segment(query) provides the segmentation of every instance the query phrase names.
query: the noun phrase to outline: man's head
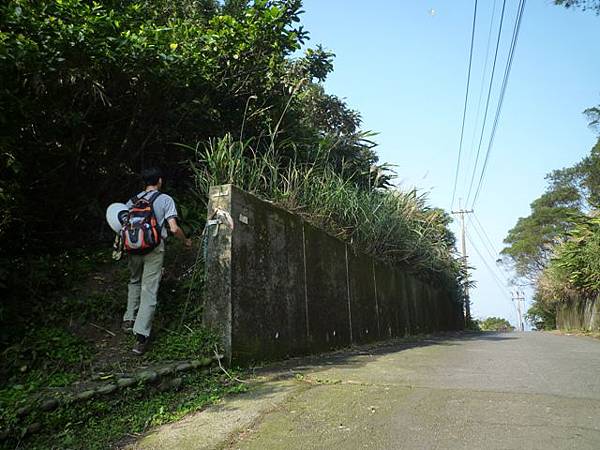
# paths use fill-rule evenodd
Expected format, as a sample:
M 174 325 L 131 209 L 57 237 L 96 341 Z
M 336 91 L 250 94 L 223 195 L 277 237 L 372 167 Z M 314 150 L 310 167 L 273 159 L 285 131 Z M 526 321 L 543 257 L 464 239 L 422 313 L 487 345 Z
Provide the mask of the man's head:
M 162 172 L 159 168 L 155 167 L 150 167 L 143 170 L 141 174 L 143 182 L 145 187 L 152 186 L 156 186 L 159 188 L 163 185 L 163 176 Z

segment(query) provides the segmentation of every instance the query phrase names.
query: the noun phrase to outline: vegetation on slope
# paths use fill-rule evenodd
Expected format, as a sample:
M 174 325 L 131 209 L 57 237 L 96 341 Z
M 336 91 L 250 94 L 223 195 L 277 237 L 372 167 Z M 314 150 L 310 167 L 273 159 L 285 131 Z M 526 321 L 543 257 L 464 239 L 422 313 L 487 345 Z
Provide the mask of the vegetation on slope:
M 507 263 L 511 264 L 518 276 L 532 284 L 536 290 L 533 304 L 528 313 L 528 320 L 537 327 L 551 329 L 556 326 L 556 309 L 560 304 L 569 300 L 595 298 L 600 294 L 600 268 L 598 255 L 600 250 L 600 222 L 598 215 L 600 204 L 600 138 L 588 156 L 574 166 L 555 171 L 547 176 L 550 184 L 546 192 L 531 204 L 531 213 L 528 217 L 520 218 L 514 228 L 510 230 L 505 240 L 507 246 L 502 252 Z
M 64 256 L 76 249 L 88 249 L 110 243 L 111 233 L 103 220 L 104 208 L 113 201 L 126 199 L 138 190 L 135 174 L 147 165 L 161 165 L 167 172 L 168 191 L 176 197 L 189 232 L 203 228 L 205 189 L 195 190 L 194 172 L 189 165 L 189 147 L 229 133 L 253 144 L 240 149 L 246 159 L 258 164 L 262 155 L 274 159 L 282 175 L 291 161 L 318 182 L 295 186 L 296 191 L 305 189 L 303 202 L 317 201 L 316 186 L 331 191 L 319 193 L 321 202 L 329 195 L 330 218 L 320 217 L 321 211 L 312 212 L 329 230 L 344 228 L 348 239 L 361 243 L 368 251 L 406 263 L 417 261 L 422 277 L 457 278 L 456 265 L 451 254 L 452 238 L 446 228 L 448 216 L 428 207 L 417 193 L 382 193 L 390 179 L 385 165 L 379 165 L 369 134 L 360 129 L 361 117 L 338 98 L 325 92 L 322 82 L 333 69 L 333 54 L 316 45 L 302 56 L 294 56 L 308 38 L 300 23 L 301 0 L 216 1 L 126 2 L 51 1 L 11 0 L 0 5 L 0 76 L 2 80 L 0 127 L 0 212 L 0 288 L 6 301 L 0 306 L 0 321 L 13 324 L 24 324 L 39 305 L 46 305 L 46 293 L 67 287 L 58 274 L 69 264 Z M 412 213 L 389 230 L 400 242 L 389 247 L 381 216 L 369 219 L 368 203 L 381 204 L 383 199 L 396 210 L 394 217 Z M 350 210 L 333 218 L 333 197 L 345 197 Z M 274 172 L 261 175 L 274 177 L 271 183 L 280 184 L 281 176 Z M 195 170 L 203 170 L 204 161 L 194 160 Z M 277 192 L 261 191 L 267 199 Z M 393 198 L 403 198 L 395 208 Z
M 392 188 L 392 173 L 387 165 L 379 163 L 370 134 L 361 129 L 361 117 L 336 96 L 326 93 L 322 83 L 333 69 L 333 54 L 319 46 L 298 53 L 309 37 L 300 24 L 301 0 L 159 0 L 154 2 L 66 0 L 11 0 L 0 3 L 0 276 L 1 428 L 17 426 L 16 409 L 50 389 L 61 389 L 95 373 L 128 369 L 128 364 L 143 364 L 213 353 L 214 339 L 200 327 L 202 268 L 194 254 L 171 252 L 162 285 L 155 341 L 142 362 L 132 363 L 120 353 L 132 346 L 117 331 L 125 299 L 125 268 L 110 265 L 108 251 L 113 235 L 104 222 L 104 209 L 110 202 L 127 199 L 140 188 L 135 174 L 145 167 L 159 164 L 167 173 L 168 191 L 177 199 L 183 224 L 191 234 L 203 228 L 208 185 L 231 182 L 303 215 L 308 220 L 369 253 L 410 268 L 419 276 L 453 291 L 460 302 L 463 276 L 454 254 L 454 238 L 447 228 L 450 218 L 440 210 L 428 206 L 423 195 Z M 238 385 L 192 378 L 188 389 L 205 389 L 187 402 L 182 394 L 134 392 L 130 400 L 138 401 L 144 413 L 137 413 L 127 400 L 94 403 L 89 409 L 66 410 L 42 420 L 42 438 L 28 442 L 28 447 L 42 446 L 51 433 L 60 447 L 84 447 L 84 437 L 104 435 L 100 448 L 128 428 L 136 432 L 199 407 Z M 111 429 L 109 417 L 120 417 Z
M 196 160 L 193 166 L 198 191 L 204 199 L 210 186 L 231 183 L 303 216 L 315 225 L 352 244 L 357 248 L 392 264 L 404 266 L 418 276 L 456 292 L 456 299 L 460 299 L 457 282 L 460 275 L 460 263 L 454 256 L 455 239 L 448 228 L 450 217 L 443 210 L 427 206 L 425 196 L 413 191 L 404 192 L 388 186 L 391 177 L 386 172 L 371 170 L 370 186 L 362 187 L 358 183 L 362 175 L 344 166 L 338 172 L 332 162 L 328 151 L 324 149 L 308 164 L 279 155 L 274 145 L 261 153 L 251 141 L 234 140 L 230 134 L 221 139 L 211 140 L 208 144 L 195 147 Z

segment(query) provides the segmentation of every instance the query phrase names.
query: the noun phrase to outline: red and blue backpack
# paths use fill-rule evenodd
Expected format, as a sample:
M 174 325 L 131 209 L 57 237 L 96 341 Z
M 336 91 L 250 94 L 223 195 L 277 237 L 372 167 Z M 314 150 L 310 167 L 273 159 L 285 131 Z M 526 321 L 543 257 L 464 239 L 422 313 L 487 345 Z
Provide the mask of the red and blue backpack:
M 161 242 L 161 229 L 156 217 L 153 206 L 154 201 L 162 194 L 157 191 L 147 199 L 145 193 L 131 199 L 132 204 L 125 219 L 121 232 L 123 247 L 127 253 L 137 255 L 143 255 L 148 253 L 155 249 Z

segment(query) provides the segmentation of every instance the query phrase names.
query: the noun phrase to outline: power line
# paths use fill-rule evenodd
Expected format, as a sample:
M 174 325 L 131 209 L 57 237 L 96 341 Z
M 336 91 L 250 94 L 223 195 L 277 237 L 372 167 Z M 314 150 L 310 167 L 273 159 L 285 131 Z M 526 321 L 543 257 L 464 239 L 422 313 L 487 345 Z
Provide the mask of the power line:
M 497 265 L 498 253 L 495 249 L 485 229 L 481 223 L 477 218 L 475 222 L 471 221 L 474 228 L 484 247 L 488 253 L 492 261 L 496 263 L 495 267 L 499 268 L 498 273 L 509 283 L 509 277 L 507 273 Z
M 480 193 L 488 163 L 496 132 L 506 91 L 514 57 L 515 50 L 518 39 L 521 24 L 525 6 L 527 0 L 520 0 L 512 36 L 511 44 L 508 61 L 506 66 L 498 104 L 490 138 L 481 174 L 475 195 L 473 199 L 472 206 L 473 207 Z
M 499 254 L 492 242 L 489 236 L 485 230 L 485 228 L 479 220 L 475 214 L 473 216 L 483 233 L 488 243 L 495 254 Z
M 451 205 L 451 209 L 453 208 L 456 192 L 458 178 L 459 172 L 462 149 L 464 133 L 466 115 L 468 100 L 470 85 L 472 62 L 474 44 L 474 40 L 476 27 L 477 7 L 478 1 L 475 0 L 474 5 L 474 9 L 472 27 L 470 50 L 469 57 L 468 72 L 463 113 L 459 148 L 454 183 Z
M 474 214 L 473 216 L 488 243 L 494 254 L 499 256 L 500 252 L 497 251 L 488 234 L 485 228 L 476 215 Z M 499 273 L 504 274 L 503 276 L 507 281 L 508 284 L 512 284 L 511 280 L 511 276 L 508 271 L 500 265 L 496 265 L 499 269 Z
M 508 286 L 504 287 L 501 282 L 491 268 L 487 263 L 485 259 L 477 247 L 469 234 L 467 232 L 467 238 L 469 242 L 475 251 L 477 253 L 481 260 L 492 276 L 498 287 L 502 293 L 512 306 L 515 307 L 511 297 L 508 295 L 507 290 Z
M 511 296 L 509 296 L 507 292 L 508 286 L 504 286 L 495 273 L 488 264 L 469 234 L 466 235 L 470 243 L 491 275 L 495 282 L 497 286 L 505 297 L 514 308 L 515 306 L 515 313 L 518 316 L 518 312 Z M 519 317 L 517 317 L 517 321 L 519 321 Z
M 497 262 L 497 257 L 500 253 L 496 249 L 489 236 L 484 226 L 478 218 L 474 212 L 473 217 L 475 220 L 475 222 L 471 222 L 480 239 L 486 250 L 490 256 L 492 261 Z M 507 285 L 512 283 L 510 274 L 503 268 L 497 264 L 493 265 L 498 269 L 498 273 L 501 277 L 505 281 Z M 482 232 L 483 236 L 478 232 L 478 228 Z
M 469 242 L 480 258 L 481 260 L 492 276 L 497 285 L 501 290 L 506 297 L 510 300 L 510 298 L 505 290 L 509 287 L 507 286 L 503 286 L 502 281 L 498 277 L 498 276 L 491 268 L 488 264 L 486 260 L 481 253 L 478 248 L 475 244 L 469 233 L 467 233 L 467 238 Z
M 482 128 L 474 165 L 467 197 L 467 203 L 469 202 L 477 169 L 481 147 L 486 124 L 494 78 L 495 71 L 500 43 L 504 19 L 506 3 L 506 0 L 503 0 L 503 3 L 496 44 L 495 52 L 487 97 L 486 104 Z
M 480 240 L 483 245 L 483 247 L 486 251 L 490 257 L 492 261 L 495 261 L 496 259 L 495 253 L 489 246 L 486 242 L 479 230 L 475 222 L 471 220 L 471 223 L 477 234 L 480 239 Z
M 492 260 L 490 261 L 496 261 L 496 256 L 493 251 L 489 248 L 484 239 L 482 235 L 479 231 L 477 225 L 476 227 L 475 222 L 471 221 L 469 217 L 470 222 L 473 226 L 473 228 L 475 231 L 480 240 L 483 245 L 483 247 Z M 500 273 L 499 273 L 505 280 L 508 284 L 508 280 Z
M 479 122 L 479 118 L 480 116 L 484 89 L 487 70 L 489 59 L 490 47 L 493 28 L 494 19 L 495 17 L 497 0 L 494 0 L 488 33 L 487 43 L 486 47 L 484 67 L 483 66 L 482 76 L 479 95 L 477 104 L 478 106 L 473 129 L 473 133 L 471 141 L 471 149 L 472 151 L 475 144 L 475 138 Z

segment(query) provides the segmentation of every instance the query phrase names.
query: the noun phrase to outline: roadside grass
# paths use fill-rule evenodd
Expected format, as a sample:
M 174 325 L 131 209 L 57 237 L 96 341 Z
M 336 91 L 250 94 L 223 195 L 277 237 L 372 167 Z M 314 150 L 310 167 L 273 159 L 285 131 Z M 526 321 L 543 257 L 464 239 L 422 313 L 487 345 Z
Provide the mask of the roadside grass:
M 548 331 L 553 334 L 564 335 L 569 335 L 580 336 L 591 337 L 596 339 L 600 339 L 600 331 L 595 331 L 575 329 L 564 329 L 560 330 L 554 330 Z
M 18 418 L 18 409 L 38 404 L 50 395 L 59 396 L 64 388 L 72 388 L 95 373 L 99 378 L 110 378 L 112 372 L 134 366 L 210 356 L 216 347 L 216 337 L 204 329 L 187 327 L 181 333 L 173 332 L 162 335 L 144 358 L 132 358 L 128 363 L 118 358 L 92 372 L 80 369 L 80 363 L 88 364 L 93 357 L 91 344 L 83 342 L 61 330 L 48 331 L 40 334 L 53 336 L 48 342 L 56 348 L 37 357 L 43 365 L 14 376 L 0 389 L 0 431 L 11 431 L 6 441 L 0 441 L 0 447 L 14 448 L 20 445 L 26 448 L 106 448 L 125 435 L 144 432 L 151 427 L 176 420 L 217 400 L 226 394 L 244 391 L 244 385 L 226 377 L 215 368 L 208 376 L 200 372 L 183 374 L 180 391 L 161 392 L 158 386 L 137 386 L 117 394 L 116 398 L 94 400 L 60 406 L 57 410 L 46 413 L 33 408 L 31 414 L 23 419 Z M 27 428 L 35 426 L 35 434 L 26 437 Z M 127 343 L 132 345 L 134 338 L 128 337 Z M 59 355 L 64 355 L 65 359 L 58 363 Z M 66 336 L 59 341 L 58 336 Z
M 29 418 L 25 426 L 35 423 L 39 424 L 39 431 L 32 436 L 16 435 L 10 436 L 2 445 L 11 448 L 45 449 L 51 448 L 92 449 L 106 449 L 135 438 L 152 427 L 179 420 L 188 414 L 199 410 L 220 400 L 224 395 L 244 392 L 247 386 L 229 378 L 215 370 L 210 374 L 192 373 L 184 375 L 180 390 L 159 392 L 156 387 L 149 390 L 140 386 L 129 389 L 123 396 L 106 399 L 100 399 L 81 404 L 65 406 L 51 413 L 41 413 L 36 417 Z
M 127 270 L 125 262 L 112 262 L 109 250 L 72 254 L 42 266 L 63 276 L 59 285 L 44 269 L 39 273 L 40 279 L 34 283 L 37 294 L 33 297 L 28 311 L 15 311 L 11 327 L 3 329 L 0 366 L 0 448 L 107 448 L 127 434 L 141 433 L 151 427 L 178 419 L 244 387 L 214 370 L 209 376 L 200 372 L 183 374 L 179 390 L 163 391 L 157 386 L 137 386 L 121 392 L 117 396 L 64 405 L 49 413 L 32 408 L 30 414 L 20 418 L 16 412 L 25 406 L 38 405 L 46 398 L 60 396 L 66 391 L 81 390 L 90 380 L 107 379 L 119 373 L 131 373 L 142 367 L 154 366 L 173 361 L 190 360 L 214 355 L 218 339 L 201 325 L 201 293 L 203 267 L 195 251 L 188 252 L 174 242 L 167 251 L 152 341 L 147 353 L 141 358 L 131 353 L 135 338 L 120 331 L 121 318 L 126 304 Z

